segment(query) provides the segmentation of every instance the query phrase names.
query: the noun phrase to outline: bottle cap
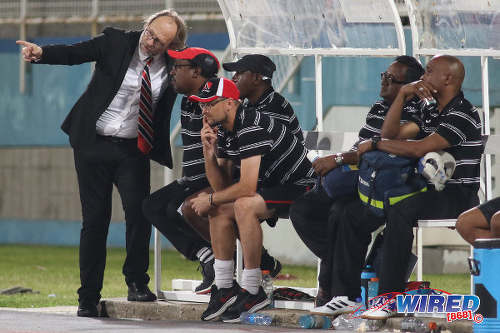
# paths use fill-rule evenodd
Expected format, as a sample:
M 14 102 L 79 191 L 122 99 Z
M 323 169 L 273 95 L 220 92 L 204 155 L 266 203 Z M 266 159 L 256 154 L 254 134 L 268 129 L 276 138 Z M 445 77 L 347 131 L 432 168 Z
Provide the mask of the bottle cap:
M 379 281 L 379 278 L 377 277 L 373 277 L 369 279 L 371 280 L 369 281 L 375 282 Z
M 262 274 L 267 275 L 271 274 L 270 273 L 270 270 L 262 270 Z

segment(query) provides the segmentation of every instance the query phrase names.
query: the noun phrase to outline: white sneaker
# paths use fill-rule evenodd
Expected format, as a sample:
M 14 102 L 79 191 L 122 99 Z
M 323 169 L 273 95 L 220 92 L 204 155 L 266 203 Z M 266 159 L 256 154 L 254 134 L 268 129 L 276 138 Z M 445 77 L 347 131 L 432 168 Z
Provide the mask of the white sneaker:
M 366 319 L 383 320 L 396 315 L 397 314 L 396 303 L 395 292 L 394 296 L 391 292 L 391 294 L 379 296 L 371 301 L 370 308 L 365 311 L 361 316 L 361 318 Z
M 349 300 L 347 296 L 338 296 L 332 298 L 329 302 L 322 306 L 311 309 L 310 312 L 315 314 L 330 315 L 335 315 L 345 313 L 351 313 L 355 311 L 363 305 L 360 303 L 354 302 Z

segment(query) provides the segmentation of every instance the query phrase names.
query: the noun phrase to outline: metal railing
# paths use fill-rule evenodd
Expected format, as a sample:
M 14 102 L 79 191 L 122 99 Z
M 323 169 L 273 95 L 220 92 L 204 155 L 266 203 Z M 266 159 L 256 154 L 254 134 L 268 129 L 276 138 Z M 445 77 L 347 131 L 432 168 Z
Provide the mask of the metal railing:
M 124 21 L 137 20 L 134 18 L 143 16 L 165 8 L 173 8 L 188 19 L 200 19 L 215 18 L 222 19 L 220 8 L 215 0 L 95 0 L 22 0 L 18 1 L 4 0 L 0 0 L 0 24 L 5 23 L 30 23 L 34 24 L 46 22 L 56 23 L 59 22 L 88 22 L 99 18 L 99 21 L 106 21 L 112 18 Z

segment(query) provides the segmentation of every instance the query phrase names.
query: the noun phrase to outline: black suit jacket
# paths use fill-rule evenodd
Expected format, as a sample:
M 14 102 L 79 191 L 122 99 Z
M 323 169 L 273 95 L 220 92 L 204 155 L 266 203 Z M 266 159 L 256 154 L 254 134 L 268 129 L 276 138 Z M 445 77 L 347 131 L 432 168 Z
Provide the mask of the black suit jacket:
M 62 128 L 69 136 L 71 146 L 76 149 L 85 147 L 94 143 L 96 139 L 96 122 L 112 101 L 120 87 L 140 38 L 141 31 L 125 31 L 113 28 L 106 28 L 101 35 L 87 41 L 71 45 L 54 45 L 44 46 L 42 57 L 37 63 L 68 65 L 72 65 L 95 61 L 95 70 L 86 90 L 73 107 L 63 123 Z M 149 154 L 150 158 L 172 169 L 172 160 L 170 142 L 170 120 L 172 108 L 176 98 L 176 94 L 170 83 L 160 98 L 155 111 L 153 122 L 155 135 L 153 149 Z M 165 54 L 168 69 L 173 65 L 171 59 Z

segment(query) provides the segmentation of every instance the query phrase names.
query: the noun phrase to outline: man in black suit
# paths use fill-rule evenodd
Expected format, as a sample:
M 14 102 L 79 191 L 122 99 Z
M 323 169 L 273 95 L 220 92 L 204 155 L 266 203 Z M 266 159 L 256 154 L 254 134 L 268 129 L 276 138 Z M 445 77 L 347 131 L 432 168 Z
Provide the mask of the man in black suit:
M 70 143 L 74 150 L 75 166 L 78 178 L 83 219 L 80 240 L 80 279 L 78 316 L 98 317 L 97 305 L 101 296 L 106 255 L 106 241 L 111 215 L 111 204 L 113 183 L 117 188 L 121 197 L 126 221 L 126 256 L 123 271 L 128 288 L 128 301 L 153 301 L 157 298 L 148 288 L 149 243 L 152 227 L 143 216 L 141 207 L 142 201 L 150 192 L 150 158 L 167 167 L 173 167 L 169 141 L 171 110 L 177 96 L 168 80 L 171 63 L 165 52 L 170 48 L 175 49 L 183 47 L 186 39 L 186 25 L 174 10 L 165 10 L 154 14 L 145 21 L 144 30 L 127 32 L 113 28 L 106 28 L 102 34 L 90 40 L 71 45 L 51 45 L 42 47 L 25 41 L 16 41 L 23 46 L 22 52 L 24 59 L 33 63 L 46 64 L 72 65 L 95 61 L 95 70 L 87 89 L 73 107 L 61 128 L 69 135 Z

